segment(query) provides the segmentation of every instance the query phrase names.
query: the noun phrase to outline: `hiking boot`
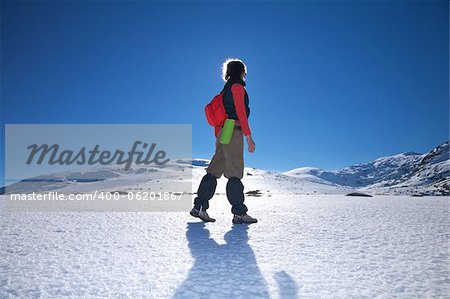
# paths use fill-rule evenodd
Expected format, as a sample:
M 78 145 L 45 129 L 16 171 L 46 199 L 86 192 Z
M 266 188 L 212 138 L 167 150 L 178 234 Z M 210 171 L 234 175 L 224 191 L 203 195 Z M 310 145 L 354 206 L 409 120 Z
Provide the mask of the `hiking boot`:
M 202 221 L 207 222 L 214 222 L 217 221 L 213 218 L 209 217 L 208 213 L 206 211 L 198 210 L 194 207 L 190 212 L 190 215 L 194 217 L 200 218 Z
M 247 214 L 245 213 L 246 214 L 238 215 L 234 215 L 233 220 L 232 219 L 233 224 L 246 224 L 257 223 L 257 219 L 253 218 Z

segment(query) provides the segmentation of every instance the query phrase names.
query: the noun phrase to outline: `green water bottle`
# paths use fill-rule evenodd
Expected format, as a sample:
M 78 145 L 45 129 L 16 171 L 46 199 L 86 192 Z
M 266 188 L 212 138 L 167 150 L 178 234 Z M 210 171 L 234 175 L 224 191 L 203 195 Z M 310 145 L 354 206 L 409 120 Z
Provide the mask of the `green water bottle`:
M 223 144 L 229 144 L 231 141 L 234 130 L 235 124 L 235 120 L 233 119 L 226 119 L 226 120 L 222 128 L 222 130 L 220 138 L 220 142 Z

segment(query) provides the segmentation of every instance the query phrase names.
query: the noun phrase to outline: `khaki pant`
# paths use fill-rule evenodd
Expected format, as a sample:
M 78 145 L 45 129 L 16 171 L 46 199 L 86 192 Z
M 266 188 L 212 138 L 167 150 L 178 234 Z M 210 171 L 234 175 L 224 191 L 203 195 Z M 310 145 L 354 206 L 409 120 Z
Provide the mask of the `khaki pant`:
M 217 145 L 215 153 L 206 171 L 211 174 L 218 178 L 220 178 L 223 173 L 226 178 L 236 177 L 242 180 L 243 176 L 244 167 L 243 150 L 243 131 L 235 128 L 233 134 L 230 144 L 221 144 L 220 142 L 216 142 Z M 218 139 L 220 138 L 220 131 Z

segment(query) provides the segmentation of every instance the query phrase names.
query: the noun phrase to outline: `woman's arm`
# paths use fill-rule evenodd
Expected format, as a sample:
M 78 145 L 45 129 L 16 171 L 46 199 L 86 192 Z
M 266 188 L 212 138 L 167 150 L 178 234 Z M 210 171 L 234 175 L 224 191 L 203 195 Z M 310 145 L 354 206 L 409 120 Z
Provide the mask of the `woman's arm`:
M 248 146 L 248 151 L 252 154 L 255 150 L 255 144 L 252 138 L 245 107 L 244 97 L 245 95 L 245 91 L 243 86 L 236 83 L 232 85 L 231 89 L 236 110 L 236 113 L 240 123 L 243 132 L 246 137 Z
M 246 112 L 244 100 L 245 92 L 244 87 L 241 85 L 236 83 L 232 85 L 231 89 L 232 93 L 237 116 L 239 120 L 243 132 L 245 136 L 250 135 L 251 133 L 248 122 L 248 120 Z

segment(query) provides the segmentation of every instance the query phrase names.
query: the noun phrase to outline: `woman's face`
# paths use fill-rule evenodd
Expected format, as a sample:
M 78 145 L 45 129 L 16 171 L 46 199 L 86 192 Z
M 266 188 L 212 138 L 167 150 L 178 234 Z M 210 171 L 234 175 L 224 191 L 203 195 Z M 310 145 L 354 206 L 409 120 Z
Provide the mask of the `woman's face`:
M 246 75 L 245 71 L 244 70 L 241 74 L 241 78 L 243 81 Z

